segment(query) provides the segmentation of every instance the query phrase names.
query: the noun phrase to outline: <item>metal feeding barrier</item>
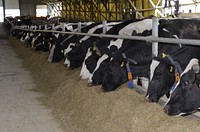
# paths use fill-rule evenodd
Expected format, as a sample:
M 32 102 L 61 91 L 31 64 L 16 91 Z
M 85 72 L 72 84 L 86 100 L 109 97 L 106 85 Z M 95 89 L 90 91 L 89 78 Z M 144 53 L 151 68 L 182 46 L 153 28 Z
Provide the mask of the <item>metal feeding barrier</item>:
M 192 39 L 186 39 L 168 38 L 158 37 L 158 20 L 160 20 L 156 17 L 153 17 L 152 30 L 152 36 L 148 36 L 144 37 L 145 36 L 130 36 L 116 35 L 104 34 L 106 33 L 107 25 L 106 27 L 107 22 L 105 21 L 103 21 L 103 33 L 101 34 L 83 33 L 81 33 L 81 23 L 78 23 L 78 28 L 77 32 L 67 32 L 63 31 L 47 30 L 38 30 L 26 29 L 25 27 L 21 28 L 20 26 L 15 26 L 7 19 L 6 19 L 13 27 L 13 28 L 21 30 L 36 32 L 46 32 L 57 33 L 75 35 L 94 36 L 94 37 L 107 38 L 126 39 L 144 41 L 151 42 L 152 44 L 152 57 L 156 57 L 158 54 L 158 42 L 164 43 L 177 44 L 182 44 L 189 45 L 200 46 L 200 40 Z M 145 94 L 146 93 L 146 89 L 142 87 L 138 86 L 137 88 L 136 86 L 136 91 L 139 93 Z M 186 117 L 192 118 L 196 118 L 196 119 L 200 120 L 200 112 L 197 112 L 193 114 Z M 166 97 L 163 97 L 159 102 L 160 105 L 164 105 L 167 100 Z M 64 23 L 62 26 L 64 27 Z
M 16 29 L 28 31 L 37 32 L 47 32 L 58 33 L 65 34 L 76 35 L 91 36 L 105 38 L 115 38 L 135 40 L 139 40 L 143 41 L 152 42 L 153 50 L 153 55 L 156 56 L 157 56 L 158 48 L 158 42 L 164 43 L 177 44 L 182 44 L 191 45 L 200 46 L 200 40 L 192 39 L 186 39 L 168 38 L 158 37 L 158 18 L 155 17 L 154 16 L 152 26 L 153 24 L 152 32 L 152 36 L 133 36 L 115 35 L 105 34 L 106 24 L 106 22 L 103 22 L 104 27 L 103 30 L 104 33 L 100 34 L 85 33 L 77 32 L 67 32 L 63 31 L 47 30 L 34 30 L 30 29 L 20 28 L 20 26 L 13 27 Z M 78 31 L 80 31 L 79 29 Z

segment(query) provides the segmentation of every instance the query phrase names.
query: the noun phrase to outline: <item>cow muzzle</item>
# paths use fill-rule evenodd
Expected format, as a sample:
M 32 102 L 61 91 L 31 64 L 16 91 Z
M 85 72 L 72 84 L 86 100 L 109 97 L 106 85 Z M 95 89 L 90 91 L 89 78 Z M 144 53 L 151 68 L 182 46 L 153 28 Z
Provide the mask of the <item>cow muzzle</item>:
M 146 99 L 150 102 L 153 103 L 154 102 L 158 102 L 158 99 L 157 98 L 150 95 L 151 94 L 146 94 L 145 99 Z

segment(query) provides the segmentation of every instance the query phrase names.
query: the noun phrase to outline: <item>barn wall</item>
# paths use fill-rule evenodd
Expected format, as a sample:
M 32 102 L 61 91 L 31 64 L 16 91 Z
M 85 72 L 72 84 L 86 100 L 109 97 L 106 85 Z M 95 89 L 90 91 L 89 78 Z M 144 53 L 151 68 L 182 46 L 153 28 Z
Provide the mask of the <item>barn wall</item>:
M 70 20 L 85 20 L 83 21 L 91 20 L 95 21 L 104 20 L 123 20 L 133 18 L 140 18 L 142 17 L 138 16 L 136 12 L 132 6 L 129 2 L 129 0 L 90 0 L 89 2 L 85 0 L 61 0 L 62 2 L 62 9 L 61 14 L 62 16 L 67 18 Z M 146 17 L 150 15 L 154 15 L 158 16 L 160 15 L 155 14 L 154 4 L 155 6 L 157 4 L 159 0 L 152 0 L 154 5 L 153 5 L 148 1 L 150 0 L 130 0 L 142 16 Z M 151 10 L 147 9 L 151 8 Z
M 36 16 L 36 0 L 19 0 L 20 8 L 20 15 L 25 15 Z
M 17 0 L 5 0 L 5 8 L 8 9 L 19 9 L 19 1 Z

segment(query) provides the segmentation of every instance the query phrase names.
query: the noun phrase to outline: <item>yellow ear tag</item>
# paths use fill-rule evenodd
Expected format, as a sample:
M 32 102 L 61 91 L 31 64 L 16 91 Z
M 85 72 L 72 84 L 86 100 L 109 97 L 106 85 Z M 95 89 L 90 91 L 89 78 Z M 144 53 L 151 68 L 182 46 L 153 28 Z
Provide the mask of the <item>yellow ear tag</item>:
M 180 75 L 181 74 L 177 73 L 175 75 L 175 80 L 177 83 L 180 79 Z
M 94 43 L 93 46 L 93 51 L 97 50 L 96 49 L 96 43 Z
M 162 58 L 165 58 L 166 56 L 166 54 L 164 53 L 162 53 Z
M 122 61 L 120 67 L 123 67 L 124 65 L 124 61 Z
M 170 67 L 170 72 L 173 72 L 173 66 Z

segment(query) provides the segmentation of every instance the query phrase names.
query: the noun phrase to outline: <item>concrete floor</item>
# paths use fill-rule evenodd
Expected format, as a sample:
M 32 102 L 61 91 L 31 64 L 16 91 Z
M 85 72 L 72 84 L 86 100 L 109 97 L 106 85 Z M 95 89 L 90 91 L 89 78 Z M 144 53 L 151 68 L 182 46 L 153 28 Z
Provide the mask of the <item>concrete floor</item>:
M 34 87 L 33 81 L 29 72 L 24 69 L 22 65 L 22 61 L 17 57 L 12 48 L 9 44 L 6 38 L 6 34 L 1 25 L 0 26 L 0 132 L 60 132 L 62 131 L 58 123 L 54 121 L 49 109 L 42 105 L 40 103 L 37 99 L 38 97 L 43 96 L 38 93 L 31 91 Z

